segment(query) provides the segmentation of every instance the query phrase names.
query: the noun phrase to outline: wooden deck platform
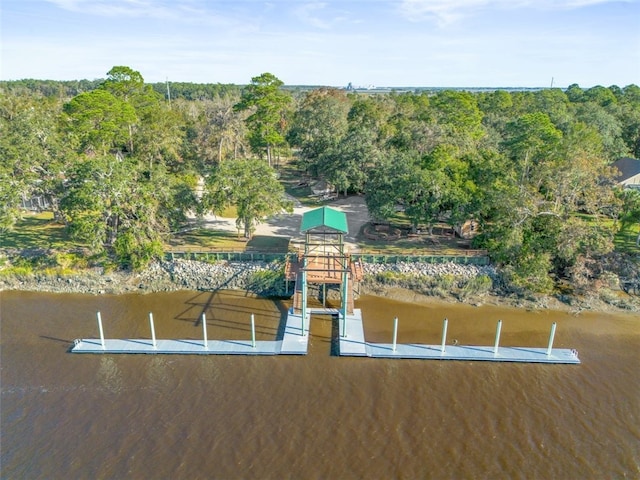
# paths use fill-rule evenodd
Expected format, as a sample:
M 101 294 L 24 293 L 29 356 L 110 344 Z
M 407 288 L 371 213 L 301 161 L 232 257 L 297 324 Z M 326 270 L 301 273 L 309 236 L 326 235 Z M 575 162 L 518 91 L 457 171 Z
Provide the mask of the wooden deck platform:
M 307 267 L 308 271 L 307 275 L 309 283 L 320 283 L 341 284 L 343 265 L 346 261 L 350 280 L 357 282 L 362 281 L 364 275 L 361 260 L 354 261 L 349 254 L 344 256 L 332 255 L 309 255 Z M 295 281 L 300 274 L 303 260 L 301 254 L 298 258 L 292 259 L 288 257 L 285 266 L 285 278 L 290 281 Z

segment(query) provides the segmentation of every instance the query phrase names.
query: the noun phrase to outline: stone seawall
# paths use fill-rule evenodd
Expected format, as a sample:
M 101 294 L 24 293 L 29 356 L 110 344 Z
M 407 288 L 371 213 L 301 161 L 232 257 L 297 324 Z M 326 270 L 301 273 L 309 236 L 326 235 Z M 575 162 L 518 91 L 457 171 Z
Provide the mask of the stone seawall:
M 384 272 L 392 272 L 407 275 L 421 277 L 434 277 L 446 275 L 451 275 L 467 279 L 482 275 L 487 275 L 493 279 L 497 278 L 497 273 L 495 268 L 490 265 L 483 266 L 467 265 L 449 262 L 436 264 L 421 262 L 401 262 L 391 264 L 369 263 L 363 263 L 363 272 L 367 275 L 372 276 Z
M 282 262 L 219 262 L 214 264 L 189 260 L 175 260 L 155 263 L 142 272 L 105 272 L 99 268 L 82 271 L 72 275 L 47 275 L 43 273 L 28 275 L 14 275 L 0 274 L 0 291 L 12 290 L 57 293 L 108 294 L 145 293 L 184 290 L 209 291 L 220 289 L 235 289 L 248 291 L 262 296 L 281 295 L 283 290 Z M 417 302 L 440 300 L 469 302 L 473 304 L 488 303 L 525 308 L 551 308 L 578 313 L 583 310 L 614 311 L 640 311 L 640 302 L 632 299 L 621 304 L 597 299 L 597 292 L 587 298 L 570 297 L 561 301 L 554 296 L 530 296 L 525 299 L 521 296 L 505 293 L 501 288 L 500 274 L 494 267 L 445 263 L 439 264 L 402 262 L 391 264 L 373 264 L 363 263 L 364 281 L 360 288 L 361 293 L 379 295 L 404 301 Z M 491 279 L 491 290 L 482 295 L 480 299 L 461 298 L 458 284 L 485 275 Z M 380 279 L 376 275 L 386 272 L 398 274 L 399 282 Z M 433 284 L 441 286 L 430 292 L 424 287 Z
M 62 293 L 114 294 L 140 292 L 138 293 L 184 290 L 247 289 L 251 282 L 252 274 L 259 271 L 278 271 L 282 266 L 274 263 L 268 264 L 264 262 L 219 262 L 215 264 L 188 260 L 176 260 L 153 263 L 147 269 L 135 273 L 115 271 L 111 272 L 104 272 L 100 269 L 86 270 L 73 275 L 55 276 L 35 273 L 29 276 L 12 276 L 0 277 L 0 290 L 14 290 Z
M 280 262 L 223 262 L 211 263 L 177 259 L 173 261 L 164 261 L 153 264 L 143 271 L 138 273 L 118 272 L 104 272 L 100 269 L 87 270 L 73 275 L 56 276 L 35 273 L 29 276 L 10 276 L 0 277 L 0 290 L 16 290 L 61 293 L 116 294 L 122 293 L 191 290 L 237 289 L 255 291 L 256 287 L 255 276 L 256 272 L 272 272 L 274 277 L 284 264 Z M 463 278 L 469 278 L 484 274 L 494 277 L 496 273 L 494 268 L 490 266 L 463 265 L 451 263 L 436 264 L 420 263 L 374 264 L 362 263 L 365 276 L 370 278 L 381 272 L 390 271 L 419 277 L 430 276 L 452 275 Z

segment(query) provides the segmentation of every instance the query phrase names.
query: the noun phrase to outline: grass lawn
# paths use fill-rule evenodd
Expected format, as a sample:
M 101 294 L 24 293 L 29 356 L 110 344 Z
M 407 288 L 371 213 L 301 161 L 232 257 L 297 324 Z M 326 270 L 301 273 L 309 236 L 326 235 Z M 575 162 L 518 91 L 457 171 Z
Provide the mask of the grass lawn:
M 640 253 L 640 248 L 636 244 L 637 239 L 640 231 L 640 225 L 636 225 L 635 227 L 630 228 L 623 232 L 618 232 L 614 238 L 614 242 L 616 250 L 623 252 L 630 253 Z
M 470 249 L 470 241 L 449 235 L 444 235 L 436 233 L 431 236 L 425 235 L 414 239 L 402 238 L 398 240 L 390 241 L 377 241 L 363 238 L 360 235 L 358 243 L 361 253 L 416 255 L 426 255 L 430 254 L 441 255 L 451 255 L 467 253 L 477 253 L 481 251 Z
M 289 247 L 289 238 L 285 237 L 281 237 L 260 235 L 255 235 L 246 243 L 247 250 L 264 251 L 268 251 L 287 252 Z
M 0 248 L 5 249 L 43 249 L 68 250 L 83 245 L 72 240 L 66 232 L 65 226 L 55 221 L 52 212 L 41 212 L 39 213 L 28 213 L 20 220 L 17 223 L 12 231 L 0 235 Z
M 233 205 L 226 207 L 219 215 L 220 217 L 225 218 L 237 218 L 237 208 Z
M 168 246 L 174 249 L 196 250 L 201 249 L 223 249 L 229 251 L 244 251 L 247 243 L 246 239 L 231 232 L 211 230 L 211 229 L 200 228 L 183 233 L 175 235 L 167 242 Z
M 615 249 L 620 252 L 631 253 L 640 253 L 640 249 L 636 245 L 636 240 L 640 229 L 640 225 L 636 224 L 624 231 L 617 231 L 614 236 L 614 241 Z M 616 223 L 613 219 L 606 217 L 596 217 L 592 215 L 582 214 L 575 215 L 594 226 L 599 227 L 614 228 Z
M 278 171 L 280 175 L 279 180 L 284 187 L 287 194 L 295 198 L 303 205 L 309 207 L 317 207 L 319 203 L 318 198 L 312 196 L 313 194 L 309 184 L 311 180 L 302 172 L 296 168 L 294 164 L 290 163 L 284 163 L 280 166 Z
M 261 251 L 270 251 L 287 252 L 290 239 L 282 237 L 256 235 L 249 240 L 230 232 L 212 230 L 210 229 L 197 229 L 174 236 L 168 243 L 169 247 L 174 250 L 185 250 L 190 251 L 207 250 L 230 251 L 241 252 L 246 250 Z

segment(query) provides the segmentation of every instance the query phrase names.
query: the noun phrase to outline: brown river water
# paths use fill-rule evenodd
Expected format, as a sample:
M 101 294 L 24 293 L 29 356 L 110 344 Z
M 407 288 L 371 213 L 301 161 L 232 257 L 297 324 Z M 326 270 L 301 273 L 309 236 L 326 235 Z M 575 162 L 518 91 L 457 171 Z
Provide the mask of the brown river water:
M 99 338 L 94 312 L 101 310 L 106 338 L 149 338 L 148 311 L 154 312 L 157 338 L 201 338 L 200 314 L 206 311 L 209 339 L 250 339 L 249 314 L 255 312 L 258 340 L 275 340 L 282 315 L 288 305 L 231 291 L 218 293 L 186 292 L 139 295 L 103 296 L 0 292 L 1 402 L 1 479 L 482 479 L 640 479 L 640 319 L 635 315 L 582 313 L 579 317 L 557 312 L 440 304 L 412 304 L 365 296 L 355 303 L 363 312 L 367 341 L 391 343 L 393 316 L 399 316 L 398 341 L 439 344 L 443 317 L 449 317 L 449 338 L 462 344 L 493 345 L 496 321 L 503 319 L 501 346 L 546 346 L 552 321 L 558 321 L 555 348 L 578 348 L 582 365 L 552 365 L 454 361 L 341 358 L 335 355 L 336 324 L 330 317 L 316 316 L 312 318 L 310 348 L 307 356 L 92 355 L 67 353 L 75 338 Z

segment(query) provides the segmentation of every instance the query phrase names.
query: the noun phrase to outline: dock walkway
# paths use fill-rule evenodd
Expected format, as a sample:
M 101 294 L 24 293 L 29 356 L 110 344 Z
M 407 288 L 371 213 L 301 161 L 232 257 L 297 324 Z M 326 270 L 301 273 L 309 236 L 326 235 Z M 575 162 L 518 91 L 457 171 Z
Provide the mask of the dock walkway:
M 282 341 L 256 341 L 254 348 L 251 341 L 233 340 L 208 340 L 206 347 L 203 340 L 186 339 L 168 340 L 157 339 L 155 349 L 152 340 L 148 339 L 105 339 L 103 347 L 100 339 L 81 339 L 75 343 L 71 351 L 75 353 L 99 353 L 122 354 L 215 354 L 228 355 L 232 354 L 245 355 L 276 355 L 280 353 Z
M 323 308 L 308 308 L 305 322 L 301 315 L 292 308 L 288 311 L 282 340 L 268 341 L 224 340 L 186 339 L 168 340 L 161 339 L 154 341 L 150 339 L 85 339 L 75 340 L 71 353 L 149 354 L 249 355 L 304 355 L 308 352 L 310 318 L 312 314 L 334 315 L 339 323 L 339 356 L 382 358 L 509 362 L 567 364 L 580 364 L 577 351 L 569 349 L 553 349 L 550 344 L 548 348 L 520 347 L 478 346 L 445 345 L 441 345 L 368 343 L 365 338 L 361 309 L 354 309 L 353 313 L 341 318 L 339 309 Z
M 498 347 L 496 354 L 493 347 L 483 346 L 455 346 L 447 345 L 443 353 L 440 345 L 406 344 L 398 344 L 394 352 L 392 344 L 369 344 L 367 346 L 367 355 L 376 358 L 390 358 L 451 360 L 509 362 L 580 364 L 577 354 L 574 350 L 564 349 L 553 349 L 548 356 L 546 348 L 513 347 Z

